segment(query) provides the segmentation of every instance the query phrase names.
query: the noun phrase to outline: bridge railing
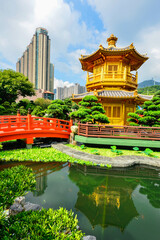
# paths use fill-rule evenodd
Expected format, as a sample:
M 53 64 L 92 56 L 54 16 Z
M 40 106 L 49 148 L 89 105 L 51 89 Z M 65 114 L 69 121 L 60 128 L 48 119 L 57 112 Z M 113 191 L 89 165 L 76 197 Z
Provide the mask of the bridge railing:
M 26 116 L 20 116 L 19 112 L 17 115 L 18 116 L 0 116 L 0 132 L 8 132 L 22 130 L 49 130 L 54 131 L 54 130 L 58 131 L 58 130 L 62 132 L 63 131 L 70 133 L 70 128 L 72 124 L 72 121 L 63 120 L 54 118 L 49 118 L 32 116 L 29 114 Z

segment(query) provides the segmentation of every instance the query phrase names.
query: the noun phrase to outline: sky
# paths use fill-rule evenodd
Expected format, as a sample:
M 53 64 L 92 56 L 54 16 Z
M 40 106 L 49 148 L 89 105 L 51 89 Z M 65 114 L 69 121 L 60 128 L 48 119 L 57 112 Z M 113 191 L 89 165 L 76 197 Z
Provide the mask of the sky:
M 16 71 L 16 63 L 19 57 L 21 57 L 27 46 L 30 42 L 37 27 L 43 27 L 47 29 L 51 42 L 51 61 L 55 67 L 55 88 L 59 86 L 69 86 L 75 83 L 85 86 L 86 81 L 86 73 L 81 69 L 81 65 L 79 61 L 81 54 L 90 54 L 97 50 L 100 44 L 107 48 L 106 40 L 112 33 L 118 38 L 117 47 L 126 47 L 133 43 L 137 51 L 142 54 L 147 54 L 149 60 L 142 65 L 138 72 L 138 82 L 153 79 L 160 82 L 160 0 L 136 0 L 132 1 L 126 0 L 4 0 L 0 0 L 0 69 L 6 69 L 10 68 Z

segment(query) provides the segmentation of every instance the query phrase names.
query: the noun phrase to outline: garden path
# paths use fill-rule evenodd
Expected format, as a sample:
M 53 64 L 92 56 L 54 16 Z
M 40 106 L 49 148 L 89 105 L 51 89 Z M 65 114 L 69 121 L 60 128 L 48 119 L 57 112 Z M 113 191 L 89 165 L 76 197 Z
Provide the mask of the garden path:
M 105 156 L 95 155 L 83 152 L 69 147 L 64 144 L 60 143 L 56 143 L 52 144 L 52 146 L 53 148 L 58 150 L 72 157 L 83 160 L 88 161 L 90 161 L 97 164 L 111 164 L 113 168 L 114 167 L 129 167 L 135 165 L 145 165 L 153 167 L 160 167 L 160 158 L 147 157 L 143 156 L 128 155 L 118 156 L 113 158 Z

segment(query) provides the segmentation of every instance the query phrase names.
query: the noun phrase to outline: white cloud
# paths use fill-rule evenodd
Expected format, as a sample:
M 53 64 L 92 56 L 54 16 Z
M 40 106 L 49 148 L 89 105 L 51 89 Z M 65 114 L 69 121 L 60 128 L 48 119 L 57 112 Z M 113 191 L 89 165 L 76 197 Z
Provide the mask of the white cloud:
M 156 80 L 159 80 L 160 82 L 160 46 L 159 42 L 160 36 L 160 24 L 157 25 L 152 27 L 149 27 L 143 30 L 139 33 L 138 39 L 139 39 L 136 44 L 137 49 L 140 53 L 143 52 L 143 53 L 147 52 L 147 56 L 149 57 L 149 60 L 145 63 L 144 64 L 139 71 L 140 81 L 146 79 L 151 79 L 152 77 Z
M 74 83 L 71 83 L 67 81 L 60 80 L 56 78 L 54 78 L 54 89 L 57 89 L 57 87 L 66 87 L 64 86 L 69 87 L 74 85 Z
M 27 46 L 30 42 L 36 28 L 41 27 L 47 28 L 51 42 L 51 62 L 53 62 L 58 70 L 64 73 L 68 73 L 73 71 L 73 73 L 80 73 L 81 68 L 78 58 L 79 60 L 80 54 L 85 50 L 80 50 L 81 46 L 84 48 L 88 48 L 92 49 L 97 48 L 103 33 L 99 32 L 98 30 L 92 31 L 88 29 L 86 23 L 81 18 L 80 12 L 76 11 L 71 3 L 66 3 L 65 0 L 15 0 L 9 4 L 5 1 L 0 0 L 2 2 L 0 10 L 0 53 L 4 59 L 6 59 L 13 64 L 16 64 L 18 58 L 21 57 Z M 74 46 L 74 50 L 70 48 Z
M 143 14 L 149 0 L 136 0 L 132 1 L 124 0 L 87 0 L 88 2 L 95 10 L 99 15 L 102 20 L 105 27 L 107 29 L 110 31 L 114 30 L 118 28 L 118 26 L 122 25 L 121 28 L 131 27 L 130 26 L 129 22 L 133 23 L 137 21 L 135 20 Z
M 8 65 L 10 64 L 4 63 L 4 62 L 0 60 L 0 69 L 13 69 L 13 65 Z

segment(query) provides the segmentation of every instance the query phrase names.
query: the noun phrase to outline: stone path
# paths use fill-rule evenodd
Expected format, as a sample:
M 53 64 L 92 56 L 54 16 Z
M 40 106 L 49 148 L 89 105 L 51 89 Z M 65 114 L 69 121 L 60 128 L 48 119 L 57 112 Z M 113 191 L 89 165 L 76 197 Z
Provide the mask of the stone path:
M 91 154 L 80 151 L 77 150 L 69 147 L 64 144 L 60 143 L 56 143 L 52 144 L 52 146 L 53 148 L 58 150 L 72 157 L 83 160 L 88 161 L 99 164 L 111 164 L 113 168 L 114 167 L 127 167 L 139 164 L 144 165 L 146 165 L 154 167 L 160 167 L 160 159 L 158 158 L 149 157 L 141 156 L 130 155 L 128 156 L 118 156 L 113 158 L 104 156 L 96 155 Z

